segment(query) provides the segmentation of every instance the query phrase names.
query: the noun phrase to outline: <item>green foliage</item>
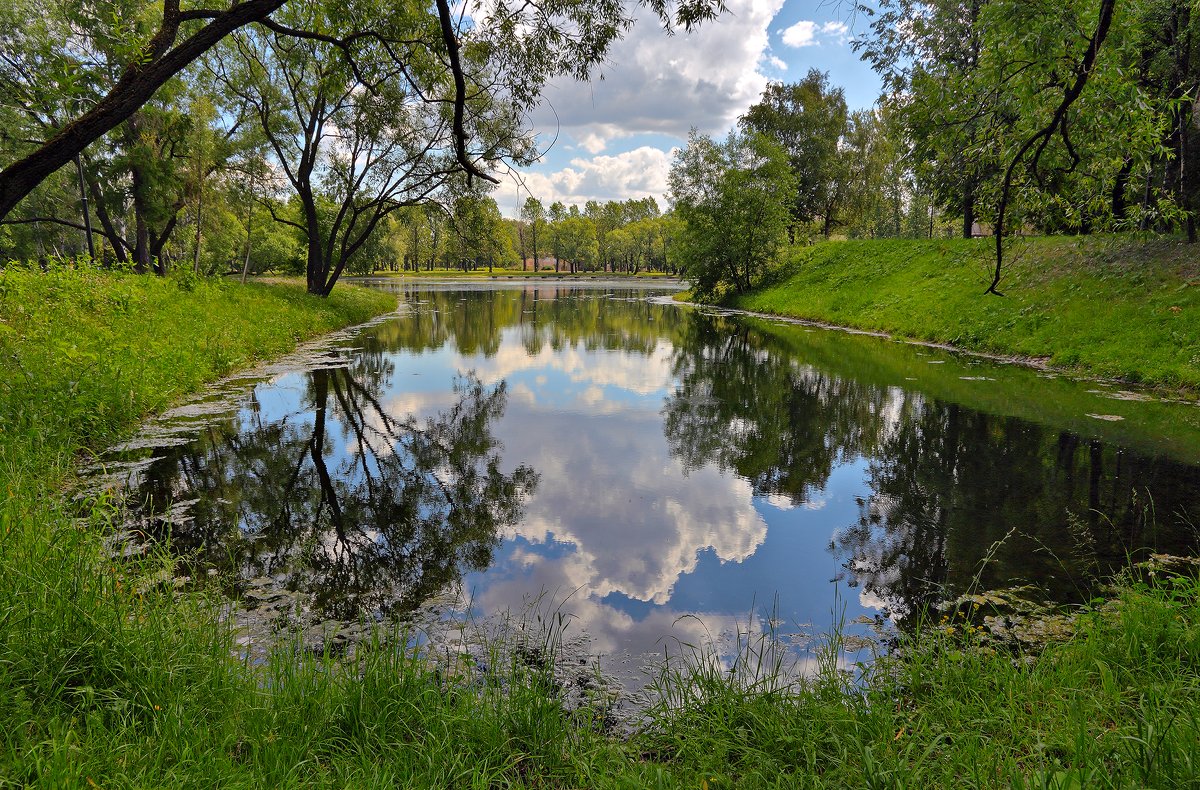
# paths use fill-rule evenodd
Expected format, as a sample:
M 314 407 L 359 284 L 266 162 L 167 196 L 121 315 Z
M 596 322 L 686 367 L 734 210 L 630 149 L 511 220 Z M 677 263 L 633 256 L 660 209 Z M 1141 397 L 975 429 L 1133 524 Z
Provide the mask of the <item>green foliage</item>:
M 801 82 L 792 84 L 768 84 L 759 102 L 748 109 L 741 122 L 743 129 L 770 137 L 783 148 L 796 181 L 796 194 L 789 204 L 793 225 L 791 232 L 795 236 L 796 228 L 823 217 L 826 231 L 832 227 L 835 214 L 845 196 L 844 184 L 838 183 L 841 168 L 839 141 L 846 132 L 849 119 L 843 89 L 829 87 L 827 74 L 812 68 Z
M 517 264 L 517 256 L 495 200 L 489 196 L 470 189 L 455 200 L 449 223 L 454 242 L 446 251 L 449 262 L 465 270 L 484 266 L 490 271 L 495 267 L 508 268 Z
M 746 292 L 763 273 L 782 241 L 788 220 L 788 207 L 795 182 L 783 150 L 764 135 L 731 135 L 723 145 L 693 131 L 687 148 L 676 155 L 669 178 L 676 216 L 682 221 L 675 252 L 697 295 L 707 299 L 731 287 L 739 293 Z
M 1100 15 L 1097 0 L 1050 3 L 961 3 L 950 0 L 886 0 L 870 10 L 872 34 L 855 42 L 884 78 L 890 102 L 911 148 L 911 167 L 933 191 L 941 208 L 963 218 L 963 233 L 969 235 L 972 220 L 995 221 L 1002 179 L 1010 163 L 1035 132 L 1048 124 L 1078 75 Z M 1141 2 L 1120 3 L 1084 88 L 1050 136 L 1015 167 L 1011 229 L 1030 226 L 1047 231 L 1180 227 L 1180 208 L 1191 204 L 1199 184 L 1190 166 L 1173 173 L 1168 161 L 1186 161 L 1195 151 L 1196 118 L 1180 118 L 1180 86 L 1200 86 L 1200 59 L 1195 58 L 1193 37 L 1184 32 L 1191 17 L 1181 4 Z M 1159 80 L 1165 52 L 1172 88 Z
M 558 249 L 562 258 L 570 262 L 572 273 L 579 269 L 589 269 L 596 263 L 598 256 L 598 246 L 595 227 L 590 219 L 580 214 L 577 209 L 557 223 L 554 231 Z

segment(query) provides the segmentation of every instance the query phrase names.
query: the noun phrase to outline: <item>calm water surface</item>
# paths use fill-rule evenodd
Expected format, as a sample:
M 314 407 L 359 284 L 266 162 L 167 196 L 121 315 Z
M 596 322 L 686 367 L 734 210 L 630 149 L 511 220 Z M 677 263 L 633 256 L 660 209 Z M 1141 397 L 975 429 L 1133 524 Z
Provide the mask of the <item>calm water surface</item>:
M 962 591 L 978 576 L 984 588 L 1032 582 L 1061 602 L 1085 596 L 1091 579 L 1148 550 L 1194 552 L 1200 506 L 1200 408 L 1146 401 L 1137 394 L 864 336 L 694 310 L 669 303 L 667 288 L 577 287 L 543 283 L 498 287 L 389 285 L 402 299 L 401 313 L 342 342 L 316 365 L 259 382 L 237 407 L 173 446 L 154 448 L 136 493 L 150 512 L 176 507 L 174 523 L 148 529 L 158 539 L 169 532 L 190 573 L 215 572 L 235 597 L 271 584 L 301 597 L 313 621 L 376 618 L 459 597 L 451 609 L 481 614 L 521 609 L 538 596 L 567 614 L 594 654 L 625 659 L 736 630 L 773 628 L 799 641 L 841 619 L 860 632 L 867 618 L 899 621 L 932 600 Z

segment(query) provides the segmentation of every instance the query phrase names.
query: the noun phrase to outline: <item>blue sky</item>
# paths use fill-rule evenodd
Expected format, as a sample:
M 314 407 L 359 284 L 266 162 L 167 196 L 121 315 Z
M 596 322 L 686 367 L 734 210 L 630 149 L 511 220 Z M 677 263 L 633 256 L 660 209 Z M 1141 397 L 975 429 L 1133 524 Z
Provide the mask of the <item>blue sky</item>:
M 811 67 L 827 72 L 832 86 L 843 87 L 850 109 L 871 107 L 881 89 L 878 77 L 852 50 L 850 39 L 865 32 L 867 19 L 852 16 L 850 3 L 813 0 L 728 0 L 729 13 L 692 34 L 666 35 L 645 13 L 626 38 L 614 46 L 598 80 L 587 83 L 564 81 L 548 87 L 545 104 L 532 118 L 545 152 L 542 162 L 509 176 L 494 195 L 505 215 L 514 216 L 518 205 L 531 193 L 548 204 L 556 200 L 581 205 L 588 200 L 618 200 L 654 196 L 665 210 L 666 180 L 673 148 L 684 146 L 690 127 L 721 138 L 758 98 L 767 83 L 800 81 Z

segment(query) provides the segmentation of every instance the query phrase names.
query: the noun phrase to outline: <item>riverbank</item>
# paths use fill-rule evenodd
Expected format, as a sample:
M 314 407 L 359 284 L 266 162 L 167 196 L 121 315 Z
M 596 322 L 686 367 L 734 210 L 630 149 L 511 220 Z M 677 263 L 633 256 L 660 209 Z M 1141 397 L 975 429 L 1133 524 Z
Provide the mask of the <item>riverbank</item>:
M 729 296 L 727 306 L 872 331 L 1010 357 L 1019 357 L 1055 368 L 1195 394 L 1200 388 L 1200 250 L 1175 240 L 1098 236 L 1019 239 L 1013 245 L 1001 287 L 1005 297 L 984 296 L 990 277 L 992 240 L 875 240 L 834 242 L 790 249 L 783 263 L 764 285 L 747 294 Z
M 5 371 L 0 396 L 0 483 L 6 492 L 0 522 L 0 784 L 96 787 L 774 787 L 926 785 L 932 787 L 1184 786 L 1200 778 L 1196 749 L 1200 703 L 1200 600 L 1194 576 L 1129 576 L 1106 604 L 1078 614 L 1056 632 L 1065 640 L 1045 649 L 987 642 L 989 600 L 952 612 L 893 657 L 882 657 L 854 686 L 836 637 L 796 674 L 774 662 L 770 643 L 751 638 L 733 659 L 702 652 L 657 676 L 662 699 L 632 738 L 610 736 L 603 698 L 574 712 L 564 709 L 554 672 L 556 632 L 527 621 L 530 648 L 475 666 L 442 668 L 407 648 L 406 634 L 387 630 L 348 659 L 284 648 L 259 665 L 232 659 L 235 638 L 217 600 L 177 593 L 164 555 L 116 563 L 104 541 L 114 519 L 111 501 L 72 502 L 68 497 L 72 461 L 121 437 L 140 419 L 258 353 L 281 354 L 299 338 L 386 310 L 392 299 L 339 286 L 327 302 L 290 290 L 69 272 L 0 274 L 0 335 Z

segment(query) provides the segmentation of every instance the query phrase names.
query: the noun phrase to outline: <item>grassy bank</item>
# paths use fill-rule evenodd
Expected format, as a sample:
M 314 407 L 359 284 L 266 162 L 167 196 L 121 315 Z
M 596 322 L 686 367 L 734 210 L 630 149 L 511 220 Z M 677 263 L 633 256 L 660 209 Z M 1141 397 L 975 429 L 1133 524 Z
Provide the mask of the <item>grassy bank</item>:
M 992 248 L 990 239 L 917 241 L 887 240 L 836 242 L 791 250 L 784 264 L 763 288 L 730 300 L 731 306 L 873 330 L 980 351 L 1042 359 L 1052 366 L 1168 388 L 1200 389 L 1200 250 L 1172 240 L 1149 240 L 1127 237 L 1060 237 L 1017 240 L 1008 256 L 1009 263 L 1001 287 L 1005 298 L 982 295 L 989 280 Z
M 327 301 L 308 296 L 301 287 L 242 286 L 218 281 L 175 280 L 66 269 L 44 273 L 10 268 L 0 273 L 0 362 L 5 372 L 0 384 L 0 472 L 8 482 L 53 487 L 79 451 L 100 449 L 126 433 L 141 419 L 235 369 L 288 351 L 300 340 L 367 319 L 396 306 L 393 296 L 352 287 L 338 288 Z
M 186 283 L 88 272 L 0 274 L 0 431 L 0 536 L 0 786 L 95 787 L 812 787 L 912 786 L 947 787 L 1179 787 L 1200 781 L 1200 597 L 1194 577 L 1150 586 L 1130 578 L 1108 605 L 1077 617 L 1074 637 L 1036 657 L 982 644 L 980 610 L 938 624 L 896 658 L 881 659 L 858 686 L 850 684 L 834 642 L 812 680 L 791 684 L 754 640 L 731 675 L 707 653 L 665 671 L 658 683 L 663 695 L 645 730 L 626 740 L 600 732 L 603 711 L 564 711 L 552 675 L 553 651 L 524 651 L 525 661 L 496 656 L 487 669 L 448 675 L 405 648 L 398 633 L 361 648 L 353 663 L 284 648 L 260 666 L 232 659 L 233 637 L 215 602 L 175 593 L 157 556 L 116 564 L 101 542 L 113 515 L 111 502 L 66 502 L 71 460 L 127 433 L 140 417 L 257 355 L 282 352 L 302 336 L 361 319 L 388 306 L 375 295 L 341 287 L 325 303 L 284 288 Z

